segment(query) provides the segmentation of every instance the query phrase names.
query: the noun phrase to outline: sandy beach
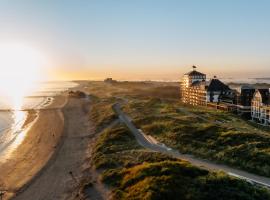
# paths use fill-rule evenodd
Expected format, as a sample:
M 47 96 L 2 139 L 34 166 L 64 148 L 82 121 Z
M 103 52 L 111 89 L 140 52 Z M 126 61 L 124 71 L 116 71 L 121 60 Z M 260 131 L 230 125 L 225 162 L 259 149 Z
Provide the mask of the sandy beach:
M 32 199 L 37 200 L 72 199 L 76 198 L 79 181 L 84 170 L 84 164 L 87 159 L 87 153 L 89 142 L 94 134 L 94 130 L 89 121 L 89 118 L 87 114 L 90 104 L 89 100 L 70 98 L 67 104 L 63 110 L 65 121 L 64 130 L 60 141 L 56 148 L 55 153 L 45 166 L 38 174 L 40 175 L 30 182 L 31 185 L 22 191 L 20 191 L 14 199 L 19 200 L 27 200 Z M 72 172 L 72 175 L 69 173 Z
M 60 140 L 64 127 L 64 117 L 62 113 L 62 109 L 65 105 L 67 101 L 67 95 L 56 96 L 52 103 L 45 108 L 41 110 L 37 111 L 29 111 L 28 117 L 24 126 L 25 128 L 34 121 L 34 122 L 29 129 L 25 138 L 15 151 L 14 151 L 6 162 L 0 165 L 1 176 L 0 179 L 0 186 L 2 191 L 5 191 L 4 199 L 9 199 L 17 193 L 23 191 L 31 182 L 37 175 L 50 159 L 54 153 L 57 146 Z

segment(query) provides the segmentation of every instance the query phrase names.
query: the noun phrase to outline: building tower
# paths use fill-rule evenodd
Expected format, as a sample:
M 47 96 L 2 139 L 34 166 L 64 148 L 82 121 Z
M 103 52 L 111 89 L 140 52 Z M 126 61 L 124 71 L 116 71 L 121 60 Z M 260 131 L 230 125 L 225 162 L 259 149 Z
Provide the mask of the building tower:
M 197 71 L 196 70 L 197 67 L 196 66 L 192 66 L 193 70 L 189 72 L 185 74 L 184 74 L 181 85 L 181 92 L 182 102 L 184 103 L 188 103 L 189 95 L 190 97 L 189 91 L 191 86 L 194 84 L 206 81 L 206 75 Z

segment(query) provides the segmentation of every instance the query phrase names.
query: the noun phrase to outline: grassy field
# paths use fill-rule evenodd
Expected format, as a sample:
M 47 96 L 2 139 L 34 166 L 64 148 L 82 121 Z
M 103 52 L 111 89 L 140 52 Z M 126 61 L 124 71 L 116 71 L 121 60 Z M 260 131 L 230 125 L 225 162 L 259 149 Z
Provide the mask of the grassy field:
M 96 144 L 93 162 L 97 169 L 102 170 L 102 181 L 112 189 L 112 199 L 118 200 L 127 199 L 133 200 L 137 199 L 154 200 L 172 200 L 176 199 L 189 200 L 223 200 L 227 199 L 234 200 L 265 200 L 270 199 L 270 193 L 263 189 L 255 187 L 243 181 L 229 177 L 222 173 L 215 173 L 200 169 L 191 165 L 185 161 L 174 159 L 159 153 L 149 151 L 144 149 L 137 144 L 134 138 L 124 126 L 119 125 L 103 132 Z
M 117 119 L 117 117 L 113 111 L 112 109 L 112 105 L 116 102 L 116 99 L 112 97 L 110 98 L 101 98 L 92 95 L 91 97 L 92 101 L 90 120 L 94 123 L 96 127 L 96 131 L 98 132 L 110 124 L 113 120 Z

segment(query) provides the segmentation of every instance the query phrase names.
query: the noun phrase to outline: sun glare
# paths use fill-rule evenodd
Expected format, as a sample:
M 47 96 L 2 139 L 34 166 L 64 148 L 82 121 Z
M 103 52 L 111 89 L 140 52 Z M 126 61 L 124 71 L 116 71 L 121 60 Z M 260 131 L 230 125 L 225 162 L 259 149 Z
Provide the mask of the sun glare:
M 5 44 L 0 46 L 0 94 L 6 96 L 9 100 L 9 102 L 14 109 L 20 109 L 22 105 L 23 97 L 30 94 L 35 87 L 35 82 L 42 80 L 42 70 L 46 64 L 46 60 L 42 54 L 37 50 L 29 46 L 22 44 Z

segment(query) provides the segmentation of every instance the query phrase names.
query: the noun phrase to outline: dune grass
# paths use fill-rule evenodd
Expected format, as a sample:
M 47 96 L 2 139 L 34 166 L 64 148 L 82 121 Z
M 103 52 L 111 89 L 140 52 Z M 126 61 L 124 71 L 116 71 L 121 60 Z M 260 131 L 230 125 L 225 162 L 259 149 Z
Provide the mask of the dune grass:
M 123 200 L 127 199 L 132 200 L 176 200 L 180 199 L 185 200 L 250 200 L 266 200 L 270 199 L 270 194 L 267 190 L 253 186 L 248 183 L 241 180 L 230 177 L 222 173 L 216 173 L 195 167 L 185 161 L 172 158 L 162 154 L 145 150 L 137 144 L 132 134 L 123 125 L 118 125 L 117 127 L 108 129 L 102 133 L 96 144 L 93 162 L 97 169 L 102 170 L 102 181 L 112 189 L 112 199 L 117 200 Z
M 132 117 L 137 127 L 141 128 L 145 133 L 151 135 L 163 143 L 179 150 L 184 153 L 188 153 L 211 160 L 223 163 L 264 176 L 270 176 L 270 135 L 269 131 L 259 128 L 240 118 L 233 114 L 226 112 L 199 106 L 189 106 L 181 104 L 178 95 L 179 88 L 174 84 L 138 82 L 121 82 L 114 84 L 105 84 L 101 82 L 90 82 L 87 93 L 94 95 L 96 100 L 92 112 L 92 120 L 96 123 L 100 131 L 116 117 L 111 108 L 114 103 L 120 99 L 127 99 L 128 103 L 124 105 L 124 111 Z
M 148 161 L 150 162 L 155 161 L 161 161 L 167 159 L 172 160 L 176 160 L 174 159 L 159 153 L 153 152 L 146 150 L 140 146 L 138 144 L 135 140 L 133 136 L 129 132 L 126 127 L 122 126 L 117 127 L 112 129 L 105 130 L 99 138 L 97 142 L 95 147 L 93 163 L 97 169 L 109 169 L 121 167 L 127 167 L 132 166 Z
M 136 99 L 125 106 L 125 110 L 134 120 L 136 126 L 142 129 L 147 134 L 151 135 L 163 143 L 179 150 L 183 153 L 187 153 L 194 154 L 200 157 L 231 165 L 260 175 L 270 176 L 270 133 L 257 129 L 250 125 L 240 118 L 229 113 L 210 109 L 202 107 L 197 107 L 185 106 L 180 103 L 173 103 L 160 99 L 150 98 L 147 100 L 140 100 Z
M 186 106 L 181 104 L 177 96 L 177 87 L 171 88 L 174 93 L 166 99 L 166 89 L 162 86 L 151 83 L 119 83 L 111 85 L 98 82 L 90 83 L 89 92 L 96 97 L 91 117 L 101 130 L 116 118 L 110 107 L 121 98 L 129 100 L 124 106 L 124 110 L 133 118 L 136 125 L 146 133 L 153 136 L 162 142 L 185 153 L 191 153 L 201 157 L 232 165 L 258 174 L 269 176 L 270 171 L 269 154 L 269 133 L 253 126 L 234 115 L 225 112 L 199 107 Z M 248 183 L 228 176 L 222 173 L 215 173 L 197 168 L 184 161 L 175 159 L 159 153 L 148 151 L 137 144 L 134 138 L 124 126 L 117 126 L 103 131 L 96 144 L 93 156 L 93 165 L 102 172 L 101 176 L 104 183 L 112 188 L 112 199 L 139 199 L 154 200 L 158 199 L 209 200 L 266 200 L 270 199 L 269 192 L 264 189 L 253 186 Z
M 91 98 L 91 110 L 89 118 L 93 122 L 96 127 L 96 130 L 97 132 L 101 130 L 109 124 L 114 120 L 118 118 L 117 117 L 113 111 L 112 109 L 112 105 L 116 102 L 116 99 L 112 97 L 110 98 L 100 98 L 96 96 L 92 95 Z

